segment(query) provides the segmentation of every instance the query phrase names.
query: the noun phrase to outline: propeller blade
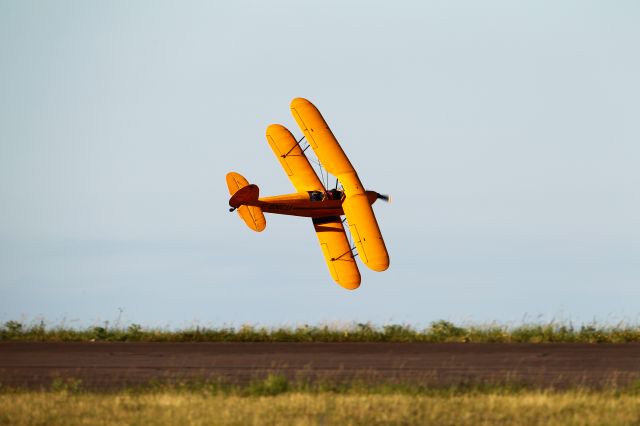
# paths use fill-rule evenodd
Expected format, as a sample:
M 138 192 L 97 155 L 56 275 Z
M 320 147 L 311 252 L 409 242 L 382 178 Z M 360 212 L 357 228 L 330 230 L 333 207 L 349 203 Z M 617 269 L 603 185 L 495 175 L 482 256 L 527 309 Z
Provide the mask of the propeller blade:
M 383 201 L 388 203 L 391 202 L 391 198 L 389 195 L 377 193 L 377 198 Z

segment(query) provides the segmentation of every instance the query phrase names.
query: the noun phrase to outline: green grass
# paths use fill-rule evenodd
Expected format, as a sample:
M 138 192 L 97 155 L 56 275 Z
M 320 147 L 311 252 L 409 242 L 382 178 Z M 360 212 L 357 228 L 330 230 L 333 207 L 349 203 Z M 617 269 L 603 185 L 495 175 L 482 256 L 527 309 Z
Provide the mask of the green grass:
M 557 388 L 550 386 L 541 386 L 510 379 L 497 381 L 462 380 L 452 384 L 438 384 L 408 380 L 373 380 L 369 378 L 355 378 L 340 380 L 333 378 L 296 378 L 290 379 L 280 373 L 270 373 L 264 376 L 257 376 L 247 382 L 229 381 L 221 377 L 215 378 L 196 377 L 182 380 L 166 379 L 156 379 L 136 385 L 130 385 L 113 388 L 86 386 L 81 379 L 72 376 L 54 377 L 49 383 L 38 388 L 0 384 L 0 395 L 26 393 L 35 391 L 48 392 L 65 392 L 75 394 L 95 393 L 110 394 L 181 393 L 202 393 L 214 395 L 239 396 L 245 397 L 272 396 L 290 393 L 319 394 L 326 393 L 348 395 L 413 395 L 445 397 L 465 395 L 514 395 L 546 391 L 593 393 L 605 392 L 617 395 L 626 395 L 640 397 L 640 381 L 621 383 L 613 380 L 596 388 L 579 385 Z
M 474 394 L 515 394 L 542 388 L 515 381 L 490 382 L 486 381 L 461 381 L 455 384 L 444 385 L 407 381 L 390 380 L 386 381 L 374 381 L 369 378 L 338 380 L 331 378 L 313 378 L 291 379 L 280 373 L 271 373 L 264 376 L 256 377 L 245 383 L 226 381 L 222 378 L 192 378 L 185 380 L 166 380 L 156 379 L 137 385 L 131 385 L 124 387 L 100 389 L 104 393 L 114 393 L 185 392 L 202 392 L 215 395 L 260 396 L 272 396 L 287 393 L 297 393 L 372 394 L 392 394 L 446 396 Z M 93 393 L 97 388 L 85 386 L 81 379 L 71 376 L 53 378 L 48 385 L 43 385 L 39 390 L 46 392 Z M 606 389 L 626 394 L 640 394 L 640 383 L 634 383 L 622 386 L 612 382 Z M 34 388 L 4 385 L 0 381 L 0 394 L 8 394 L 32 391 Z M 575 387 L 574 389 L 589 389 Z
M 376 326 L 369 323 L 338 327 L 328 325 L 287 327 L 263 327 L 248 325 L 237 327 L 195 327 L 176 330 L 144 327 L 136 323 L 126 326 L 110 326 L 108 322 L 101 325 L 81 329 L 61 326 L 47 326 L 44 321 L 28 324 L 15 321 L 7 321 L 0 328 L 0 341 L 77 341 L 178 342 L 413 342 L 436 343 L 444 342 L 509 343 L 619 343 L 640 342 L 640 325 L 629 325 L 621 323 L 613 326 L 591 324 L 575 326 L 570 324 L 552 322 L 541 324 L 525 324 L 514 326 L 497 324 L 460 326 L 443 320 L 431 323 L 428 327 L 420 328 L 398 324 Z

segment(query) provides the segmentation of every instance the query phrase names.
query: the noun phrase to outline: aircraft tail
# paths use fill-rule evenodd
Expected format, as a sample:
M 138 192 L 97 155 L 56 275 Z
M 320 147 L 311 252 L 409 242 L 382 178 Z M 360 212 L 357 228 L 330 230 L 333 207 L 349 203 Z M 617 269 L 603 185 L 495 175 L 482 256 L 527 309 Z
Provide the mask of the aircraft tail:
M 261 208 L 258 204 L 259 193 L 259 189 L 257 185 L 251 184 L 241 175 L 235 172 L 231 172 L 226 175 L 226 181 L 231 197 L 229 201 L 229 205 L 236 210 L 248 227 L 257 232 L 263 231 L 266 226 L 266 220 Z

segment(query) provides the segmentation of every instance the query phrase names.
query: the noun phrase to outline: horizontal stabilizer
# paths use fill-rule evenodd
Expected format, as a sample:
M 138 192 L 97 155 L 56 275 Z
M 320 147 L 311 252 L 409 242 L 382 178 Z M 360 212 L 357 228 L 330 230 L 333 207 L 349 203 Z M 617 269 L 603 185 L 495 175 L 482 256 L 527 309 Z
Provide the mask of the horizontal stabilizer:
M 226 181 L 230 195 L 234 195 L 238 190 L 244 187 L 249 185 L 249 182 L 243 176 L 238 173 L 234 172 L 229 172 L 226 176 Z
M 266 227 L 266 219 L 259 205 L 259 189 L 257 185 L 249 184 L 247 180 L 241 175 L 235 172 L 231 172 L 226 175 L 226 180 L 231 197 L 229 201 L 229 205 L 237 210 L 238 213 L 248 227 L 257 232 L 263 231 Z
M 266 219 L 263 212 L 261 208 L 256 206 L 252 206 L 242 205 L 236 210 L 248 227 L 257 232 L 263 231 L 266 227 Z

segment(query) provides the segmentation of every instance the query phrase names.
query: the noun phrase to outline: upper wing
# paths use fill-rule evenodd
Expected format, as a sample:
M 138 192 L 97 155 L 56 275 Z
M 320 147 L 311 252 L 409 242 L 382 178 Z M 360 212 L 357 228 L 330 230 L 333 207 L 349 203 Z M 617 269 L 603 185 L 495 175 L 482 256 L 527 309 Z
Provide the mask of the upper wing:
M 269 144 L 295 188 L 298 192 L 315 191 L 325 191 L 324 187 L 296 140 L 288 129 L 281 125 L 277 124 L 271 124 L 266 131 L 266 137 Z
M 355 173 L 354 169 L 323 117 L 314 105 L 306 99 L 300 98 L 296 98 L 291 103 L 291 108 L 292 114 L 320 161 L 327 171 L 337 177 L 347 173 Z
M 363 262 L 371 269 L 377 271 L 385 271 L 389 266 L 389 256 L 371 205 L 365 194 L 357 194 L 359 195 L 347 196 L 342 205 L 346 217 L 349 225 L 350 232 L 358 250 L 358 253 Z
M 340 216 L 329 216 L 331 217 L 313 218 L 314 227 L 328 267 L 333 279 L 340 285 L 345 288 L 351 290 L 358 288 L 360 284 L 361 277 L 344 230 Z
M 315 106 L 307 100 L 302 98 L 295 98 L 291 104 L 292 114 L 320 161 L 327 170 L 338 178 L 342 184 L 345 192 L 346 198 L 342 205 L 361 259 L 370 268 L 377 271 L 382 271 L 387 269 L 389 265 L 389 257 L 374 214 L 365 192 L 364 188 L 355 170 L 322 116 Z

